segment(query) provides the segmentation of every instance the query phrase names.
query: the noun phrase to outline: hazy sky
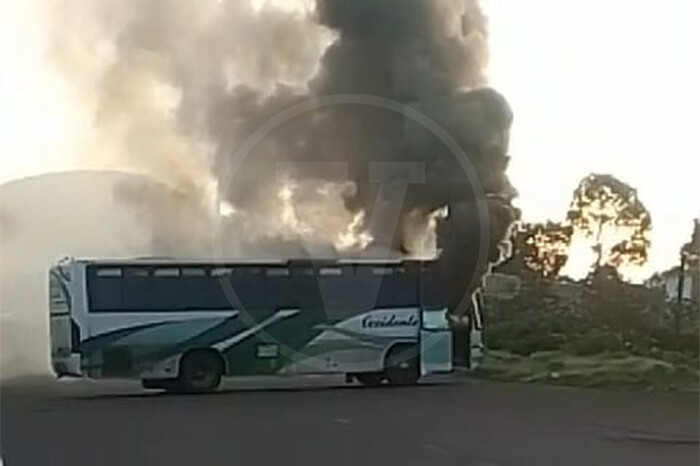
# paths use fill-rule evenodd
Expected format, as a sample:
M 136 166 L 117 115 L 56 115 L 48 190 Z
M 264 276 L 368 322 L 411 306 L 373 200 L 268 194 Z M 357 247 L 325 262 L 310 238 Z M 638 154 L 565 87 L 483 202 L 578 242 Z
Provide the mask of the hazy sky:
M 700 0 L 649 1 L 645 0 L 481 0 L 491 20 L 491 82 L 508 97 L 516 115 L 511 148 L 513 159 L 510 171 L 526 220 L 563 219 L 573 189 L 581 178 L 591 172 L 609 172 L 637 187 L 654 220 L 653 247 L 648 271 L 674 265 L 679 245 L 689 238 L 693 217 L 700 217 L 700 152 L 697 141 L 700 101 L 700 66 L 697 58 L 700 54 Z M 39 173 L 79 167 L 75 154 L 90 132 L 89 113 L 72 111 L 78 106 L 74 97 L 48 63 L 43 52 L 47 36 L 44 20 L 34 7 L 40 0 L 0 0 L 0 182 Z
M 700 217 L 700 150 L 697 139 L 700 103 L 700 2 L 696 0 L 649 1 L 645 0 L 481 0 L 490 18 L 491 40 L 491 78 L 494 85 L 505 93 L 514 108 L 516 119 L 512 134 L 512 178 L 521 195 L 519 201 L 526 219 L 562 218 L 578 181 L 589 172 L 609 172 L 634 186 L 652 214 L 654 224 L 652 256 L 647 270 L 663 268 L 677 263 L 679 245 L 688 240 L 692 229 L 692 219 Z

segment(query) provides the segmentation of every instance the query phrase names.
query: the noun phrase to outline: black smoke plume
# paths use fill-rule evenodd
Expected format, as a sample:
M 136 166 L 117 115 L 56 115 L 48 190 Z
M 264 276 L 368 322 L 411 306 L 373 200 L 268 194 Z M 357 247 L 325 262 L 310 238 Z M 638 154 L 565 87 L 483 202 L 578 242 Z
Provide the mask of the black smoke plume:
M 290 13 L 270 6 L 255 12 L 245 1 L 200 1 L 129 0 L 100 2 L 94 17 L 112 46 L 110 59 L 95 82 L 98 123 L 107 128 L 117 127 L 132 160 L 166 159 L 168 168 L 204 144 L 208 149 L 207 166 L 218 183 L 219 195 L 242 215 L 266 212 L 274 202 L 281 175 L 301 182 L 344 182 L 346 174 L 354 186 L 343 193 L 343 204 L 350 215 L 364 212 L 364 226 L 374 236 L 374 249 L 415 256 L 415 235 L 430 228 L 433 213 L 447 205 L 450 216 L 439 224 L 441 256 L 455 284 L 455 304 L 502 255 L 502 244 L 515 215 L 511 203 L 515 193 L 506 176 L 508 137 L 513 115 L 504 97 L 487 86 L 485 71 L 488 59 L 487 20 L 475 0 L 321 0 L 301 2 L 307 9 Z M 317 108 L 284 121 L 247 153 L 245 160 L 233 174 L 230 166 L 247 139 L 269 120 L 296 105 L 339 94 L 378 97 L 418 110 L 436 123 L 460 146 L 476 176 L 468 177 L 461 162 L 442 139 L 403 114 L 371 105 L 347 104 Z M 160 113 L 146 120 L 139 91 L 153 80 L 177 90 L 173 113 L 162 125 Z M 193 203 L 160 203 L 144 199 L 145 193 L 127 188 L 117 194 L 124 201 L 161 222 L 166 216 L 147 213 Z M 164 125 L 169 146 L 160 147 L 156 136 Z M 156 241 L 166 242 L 169 228 L 157 227 Z M 147 168 L 167 177 L 156 162 Z M 58 58 L 67 70 L 71 62 L 64 56 Z M 200 196 L 202 192 L 193 188 L 190 194 Z M 339 161 L 346 171 L 334 169 Z M 410 167 L 394 162 L 411 162 Z

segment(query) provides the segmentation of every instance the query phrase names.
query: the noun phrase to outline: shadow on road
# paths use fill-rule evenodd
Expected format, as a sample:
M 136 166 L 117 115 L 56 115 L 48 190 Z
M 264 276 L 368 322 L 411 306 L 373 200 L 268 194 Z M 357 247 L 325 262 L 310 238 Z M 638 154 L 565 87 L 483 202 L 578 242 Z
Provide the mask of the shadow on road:
M 68 399 L 81 400 L 136 399 L 156 399 L 160 398 L 167 399 L 182 399 L 197 398 L 198 400 L 216 397 L 224 397 L 232 395 L 241 396 L 272 394 L 302 392 L 306 393 L 313 392 L 333 392 L 338 393 L 342 392 L 355 393 L 398 393 L 407 391 L 424 390 L 433 387 L 448 386 L 455 383 L 451 381 L 434 381 L 407 387 L 399 387 L 384 385 L 377 387 L 367 387 L 360 385 L 294 385 L 286 385 L 270 386 L 264 385 L 228 386 L 213 393 L 193 394 L 170 393 L 165 391 L 143 391 L 136 393 L 118 393 L 84 394 L 67 396 Z

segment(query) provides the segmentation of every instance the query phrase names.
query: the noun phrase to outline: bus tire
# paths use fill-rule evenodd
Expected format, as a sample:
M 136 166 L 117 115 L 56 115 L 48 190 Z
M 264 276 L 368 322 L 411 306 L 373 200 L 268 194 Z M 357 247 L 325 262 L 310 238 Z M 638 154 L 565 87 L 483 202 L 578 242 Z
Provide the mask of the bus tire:
M 385 374 L 378 372 L 366 372 L 364 373 L 359 373 L 355 374 L 355 378 L 363 385 L 369 387 L 376 387 L 381 385 L 385 377 Z
M 390 349 L 385 358 L 386 376 L 390 385 L 397 386 L 404 386 L 415 385 L 418 381 L 420 377 L 419 359 L 417 352 L 417 346 L 413 345 L 396 345 Z
M 195 350 L 184 355 L 180 363 L 180 368 L 176 386 L 176 391 L 187 393 L 208 393 L 216 390 L 220 384 L 224 369 L 223 359 L 219 353 L 213 350 Z

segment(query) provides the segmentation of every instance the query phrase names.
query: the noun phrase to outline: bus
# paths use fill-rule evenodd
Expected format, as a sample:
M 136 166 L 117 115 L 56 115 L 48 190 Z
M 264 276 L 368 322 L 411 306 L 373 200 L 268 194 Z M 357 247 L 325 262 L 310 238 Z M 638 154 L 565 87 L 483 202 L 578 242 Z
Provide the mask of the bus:
M 421 377 L 453 371 L 452 323 L 441 287 L 441 272 L 438 261 L 386 260 L 350 260 L 208 261 L 155 259 L 103 260 L 68 258 L 49 268 L 51 368 L 58 377 L 116 378 L 141 379 L 144 388 L 190 393 L 215 391 L 225 376 L 304 374 L 345 374 L 347 381 L 356 381 L 366 386 L 416 384 Z

